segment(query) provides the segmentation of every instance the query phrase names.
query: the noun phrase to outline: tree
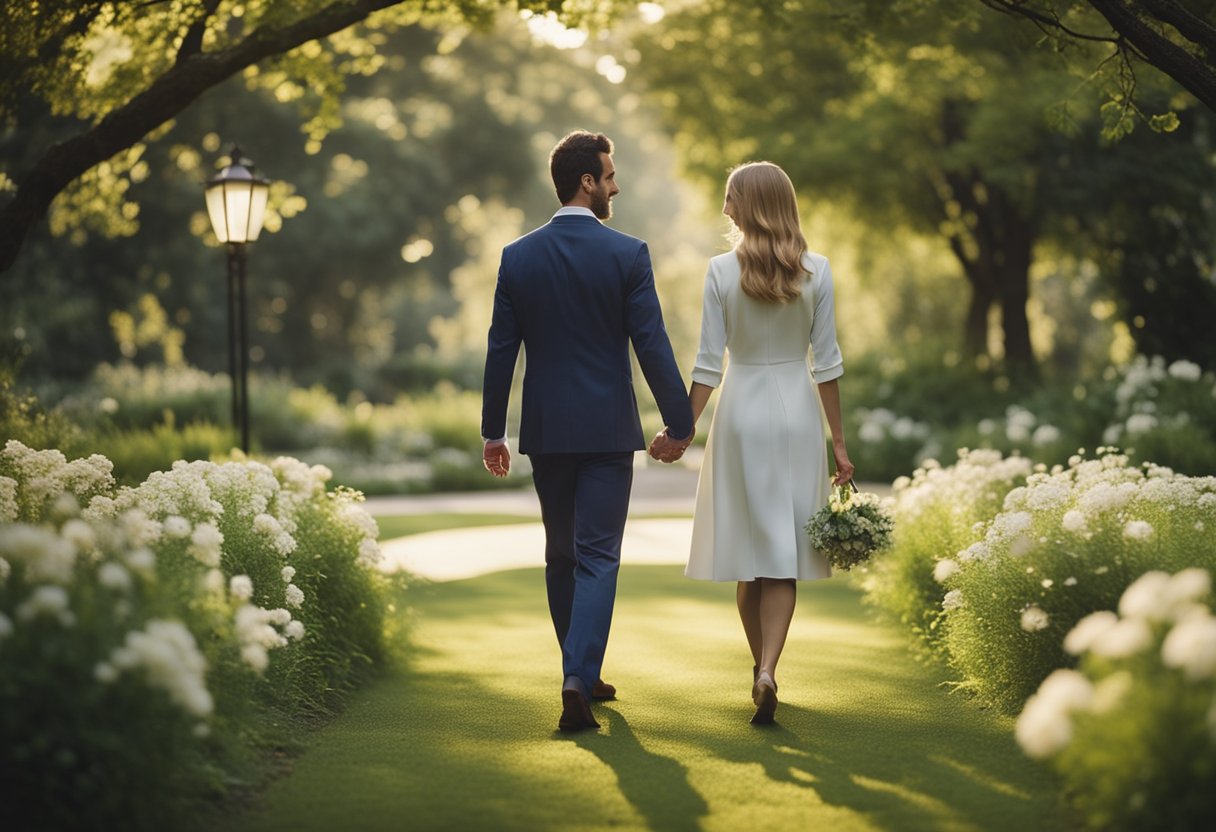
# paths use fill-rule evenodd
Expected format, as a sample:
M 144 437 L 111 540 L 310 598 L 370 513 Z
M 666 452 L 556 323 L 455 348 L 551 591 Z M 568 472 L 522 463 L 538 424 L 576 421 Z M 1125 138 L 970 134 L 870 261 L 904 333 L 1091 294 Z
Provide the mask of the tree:
M 1060 117 L 1058 105 L 1078 83 L 1052 54 L 1035 48 L 1033 29 L 986 26 L 985 11 L 973 3 L 950 0 L 911 0 L 897 4 L 824 0 L 762 4 L 747 12 L 718 0 L 671 15 L 642 40 L 642 67 L 681 138 L 690 168 L 720 189 L 726 167 L 753 158 L 769 158 L 785 167 L 806 199 L 840 204 L 873 228 L 901 227 L 939 238 L 956 258 L 970 290 L 963 342 L 971 356 L 986 354 L 990 311 L 999 310 L 1005 360 L 1014 374 L 1032 378 L 1035 370 L 1027 312 L 1030 267 L 1037 248 L 1050 244 L 1069 250 L 1082 206 L 1093 215 L 1101 210 L 1094 186 L 1112 180 L 1106 195 L 1118 194 L 1116 179 L 1134 159 L 1143 166 L 1143 148 L 1109 148 L 1087 168 L 1091 181 L 1080 185 L 1061 170 L 1071 157 L 1091 145 Z M 1079 103 L 1073 121 L 1095 118 L 1094 108 Z M 1169 153 L 1169 137 L 1152 133 L 1156 152 Z
M 274 86 L 281 101 L 301 100 L 312 114 L 306 129 L 318 139 L 337 122 L 337 98 L 348 75 L 374 72 L 381 63 L 374 38 L 348 29 L 364 21 L 370 30 L 445 14 L 473 21 L 484 20 L 498 5 L 466 0 L 296 0 L 292 2 L 207 0 L 40 0 L 36 3 L 0 4 L 0 110 L 7 134 L 5 159 L 18 158 L 17 165 L 5 165 L 0 188 L 12 193 L 0 207 L 0 272 L 10 268 L 31 227 L 42 219 L 53 200 L 81 177 L 161 129 L 205 91 L 239 73 Z M 603 11 L 612 2 L 575 3 L 564 0 L 511 0 L 515 8 L 586 15 Z M 120 159 L 111 175 L 123 176 L 138 163 L 138 152 Z M 271 60 L 271 73 L 260 73 L 258 66 Z
M 1003 0 L 980 0 L 988 7 L 1030 20 L 1059 47 L 1082 42 L 1108 44 L 1113 50 L 1104 63 L 1113 58 L 1117 65 L 1112 122 L 1126 132 L 1128 121 L 1135 111 L 1136 63 L 1147 63 L 1172 78 L 1210 110 L 1216 113 L 1216 5 L 1208 0 Z M 1174 125 L 1174 121 L 1165 115 L 1156 126 Z

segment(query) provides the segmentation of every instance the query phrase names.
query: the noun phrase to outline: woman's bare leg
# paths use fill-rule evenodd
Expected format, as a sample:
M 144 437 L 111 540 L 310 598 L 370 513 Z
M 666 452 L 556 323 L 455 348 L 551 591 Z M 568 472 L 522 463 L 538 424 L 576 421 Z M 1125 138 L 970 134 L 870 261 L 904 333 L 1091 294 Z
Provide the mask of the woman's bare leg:
M 775 679 L 775 670 L 787 637 L 796 603 L 796 581 L 787 579 L 760 578 L 756 580 L 759 591 L 759 613 L 761 636 L 761 650 L 758 665 L 761 673 L 767 673 L 771 679 Z
M 760 667 L 762 656 L 761 597 L 761 582 L 757 581 L 741 581 L 737 583 L 737 603 L 740 616 L 751 653 L 755 667 Z

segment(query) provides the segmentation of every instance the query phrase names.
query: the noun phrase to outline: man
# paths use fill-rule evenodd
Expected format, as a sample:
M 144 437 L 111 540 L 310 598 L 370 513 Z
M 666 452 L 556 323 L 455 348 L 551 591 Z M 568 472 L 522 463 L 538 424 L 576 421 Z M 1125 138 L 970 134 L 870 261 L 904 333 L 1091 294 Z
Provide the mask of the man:
M 559 730 L 572 731 L 598 727 L 588 700 L 613 698 L 616 690 L 599 679 L 614 605 L 621 544 L 632 481 L 633 454 L 645 446 L 632 381 L 630 342 L 668 428 L 656 441 L 666 460 L 677 458 L 692 440 L 694 426 L 688 397 L 664 327 L 646 243 L 603 226 L 611 214 L 611 199 L 619 193 L 610 140 L 605 136 L 576 130 L 562 139 L 550 154 L 551 174 L 561 206 L 550 222 L 506 246 L 502 255 L 489 334 L 483 393 L 483 462 L 489 473 L 502 478 L 510 469 L 510 452 L 505 441 L 507 404 L 520 343 L 527 352 L 518 450 L 530 457 L 546 535 L 546 583 L 550 612 L 562 653 L 564 679 Z

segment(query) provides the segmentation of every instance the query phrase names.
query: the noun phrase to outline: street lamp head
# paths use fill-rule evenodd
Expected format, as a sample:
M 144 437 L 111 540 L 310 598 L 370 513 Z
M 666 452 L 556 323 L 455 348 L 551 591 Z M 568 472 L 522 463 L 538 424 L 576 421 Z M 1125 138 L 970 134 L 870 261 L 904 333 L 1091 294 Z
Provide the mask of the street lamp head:
M 221 243 L 243 244 L 257 240 L 264 220 L 270 181 L 255 173 L 252 161 L 243 157 L 239 148 L 234 146 L 230 154 L 229 163 L 206 185 L 205 192 L 207 207 L 214 232 Z

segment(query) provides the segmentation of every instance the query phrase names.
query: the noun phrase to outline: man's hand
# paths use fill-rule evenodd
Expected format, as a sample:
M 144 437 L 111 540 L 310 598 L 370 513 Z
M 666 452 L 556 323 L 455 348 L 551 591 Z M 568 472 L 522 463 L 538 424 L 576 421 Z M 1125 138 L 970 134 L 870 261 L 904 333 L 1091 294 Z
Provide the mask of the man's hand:
M 493 442 L 487 441 L 483 450 L 483 465 L 489 473 L 498 478 L 506 477 L 509 473 L 511 460 L 509 449 L 505 441 Z
M 695 435 L 695 431 L 684 440 L 676 440 L 669 436 L 666 429 L 655 436 L 648 450 L 650 457 L 665 463 L 672 463 L 680 459 L 685 451 L 690 445 Z

